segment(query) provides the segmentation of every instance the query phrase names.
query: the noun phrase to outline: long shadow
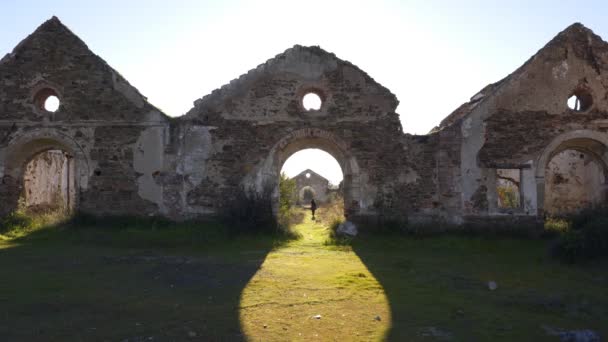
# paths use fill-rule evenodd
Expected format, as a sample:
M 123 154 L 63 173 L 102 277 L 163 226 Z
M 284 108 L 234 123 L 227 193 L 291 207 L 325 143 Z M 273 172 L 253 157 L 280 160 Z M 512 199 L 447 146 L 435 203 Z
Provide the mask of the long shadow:
M 245 236 L 229 237 L 217 232 L 218 227 L 211 224 L 192 224 L 186 226 L 139 229 L 125 228 L 78 228 L 62 226 L 39 230 L 25 237 L 10 241 L 0 241 L 0 336 L 6 341 L 102 340 L 138 341 L 159 340 L 211 340 L 234 341 L 247 340 L 241 329 L 239 317 L 240 294 L 258 270 L 269 252 L 285 241 L 283 237 Z
M 391 253 L 390 249 L 382 248 L 378 248 L 377 244 L 374 237 L 359 237 L 351 243 L 354 252 L 373 275 L 383 288 L 388 301 L 391 317 L 391 324 L 385 335 L 385 340 L 392 341 L 401 341 L 408 340 L 409 335 L 405 329 L 410 323 L 408 320 L 412 313 L 407 311 L 406 307 L 397 304 L 405 302 L 403 297 L 407 294 L 402 287 L 403 283 L 391 259 Z M 406 261 L 403 265 L 403 271 L 407 271 L 409 267 Z M 364 239 L 369 241 L 360 241 Z
M 546 332 L 556 327 L 563 329 L 593 329 L 601 335 L 606 335 L 606 323 L 608 318 L 605 273 L 608 268 L 608 261 L 576 266 L 561 264 L 547 255 L 545 241 L 520 238 L 509 238 L 448 235 L 422 238 L 421 237 L 390 236 L 358 236 L 352 243 L 353 250 L 382 286 L 389 302 L 391 314 L 391 325 L 385 336 L 387 341 L 432 340 L 555 340 Z M 488 280 L 497 280 L 498 290 L 488 289 Z

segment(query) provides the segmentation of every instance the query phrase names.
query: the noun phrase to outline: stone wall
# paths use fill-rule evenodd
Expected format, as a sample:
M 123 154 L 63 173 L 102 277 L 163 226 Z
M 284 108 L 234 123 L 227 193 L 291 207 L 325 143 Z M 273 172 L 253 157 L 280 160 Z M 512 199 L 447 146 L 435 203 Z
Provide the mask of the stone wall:
M 328 199 L 328 193 L 329 181 L 325 178 L 317 173 L 309 169 L 303 171 L 292 179 L 296 182 L 297 204 L 310 204 L 310 198 L 305 202 L 304 195 L 304 189 L 307 188 L 311 189 L 314 195 L 312 196 L 318 204 L 326 203 Z
M 86 45 L 56 18 L 52 18 L 41 26 L 0 61 L 0 176 L 3 180 L 0 196 L 0 202 L 4 203 L 0 215 L 13 209 L 23 188 L 23 163 L 42 150 L 57 149 L 75 156 L 75 181 L 78 191 L 75 197 L 76 205 L 79 209 L 100 214 L 158 214 L 162 206 L 162 191 L 158 191 L 156 197 L 142 195 L 138 185 L 142 177 L 151 178 L 154 172 L 160 171 L 160 165 L 148 168 L 133 164 L 138 155 L 156 152 L 161 161 L 162 148 L 157 151 L 150 151 L 137 140 L 155 127 L 161 127 L 154 132 L 156 140 L 164 145 L 164 131 L 169 119 L 154 107 L 117 72 L 89 50 Z M 51 95 L 59 97 L 60 106 L 54 113 L 44 108 L 44 100 Z
M 344 172 L 343 189 L 346 215 L 352 220 L 396 220 L 444 227 L 491 226 L 536 222 L 544 216 L 546 185 L 545 168 L 558 152 L 571 148 L 595 156 L 601 169 L 608 165 L 608 44 L 578 23 L 558 35 L 512 75 L 486 87 L 450 115 L 428 135 L 404 135 L 396 110 L 398 98 L 358 67 L 318 47 L 305 47 L 296 45 L 197 101 L 185 116 L 171 119 L 147 102 L 145 98 L 56 18 L 49 19 L 0 61 L 0 181 L 0 216 L 12 211 L 23 193 L 26 162 L 42 151 L 58 150 L 73 156 L 75 208 L 92 214 L 161 215 L 177 220 L 218 215 L 238 191 L 269 191 L 277 200 L 279 173 L 284 163 L 293 153 L 306 148 L 320 148 L 335 157 Z M 499 169 L 519 170 L 521 205 L 503 211 L 498 200 Z M 306 110 L 301 99 L 310 92 L 321 98 L 320 109 Z M 54 113 L 43 108 L 44 100 L 51 95 L 59 98 L 60 106 Z M 578 108 L 570 109 L 565 102 L 573 94 L 579 98 Z
M 552 156 L 568 146 L 596 154 L 603 159 L 608 140 L 607 128 L 608 110 L 608 80 L 605 75 L 608 70 L 608 45 L 592 32 L 580 24 L 574 24 L 562 32 L 515 72 L 499 82 L 486 87 L 448 117 L 439 128 L 440 131 L 456 126 L 462 131 L 461 160 L 461 186 L 463 204 L 462 213 L 465 224 L 469 217 L 477 223 L 480 217 L 496 217 L 507 221 L 521 220 L 515 216 L 542 217 L 545 213 L 546 181 L 545 169 Z M 515 210 L 504 211 L 498 207 L 497 190 L 497 169 L 519 169 L 521 173 L 521 206 Z M 584 108 L 570 109 L 567 103 L 569 98 L 576 95 L 585 102 Z

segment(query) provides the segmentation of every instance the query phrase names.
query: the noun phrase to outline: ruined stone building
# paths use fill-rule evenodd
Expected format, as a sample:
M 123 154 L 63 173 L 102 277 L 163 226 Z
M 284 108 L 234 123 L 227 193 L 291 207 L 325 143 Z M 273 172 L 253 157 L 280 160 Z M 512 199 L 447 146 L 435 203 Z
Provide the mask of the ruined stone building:
M 558 35 L 517 70 L 500 81 L 487 86 L 451 114 L 428 135 L 404 135 L 396 109 L 398 98 L 359 68 L 318 47 L 294 46 L 195 102 L 193 108 L 183 117 L 171 118 L 161 112 L 55 17 L 43 24 L 0 61 L 0 215 L 14 210 L 23 195 L 31 205 L 60 197 L 74 209 L 99 215 L 124 214 L 165 216 L 176 220 L 216 215 L 238 189 L 276 188 L 282 165 L 290 155 L 304 148 L 319 148 L 334 156 L 342 168 L 346 216 L 352 220 L 372 219 L 380 215 L 416 222 L 434 222 L 451 226 L 539 221 L 546 213 L 560 213 L 607 201 L 606 172 L 608 161 L 608 44 L 580 23 L 572 25 Z M 318 109 L 304 109 L 302 98 L 312 93 L 321 99 Z M 45 106 L 49 98 L 60 101 L 56 111 Z
M 327 179 L 315 172 L 309 169 L 306 169 L 293 178 L 296 184 L 297 204 L 309 204 L 312 198 L 319 204 L 327 202 L 328 198 L 329 182 Z

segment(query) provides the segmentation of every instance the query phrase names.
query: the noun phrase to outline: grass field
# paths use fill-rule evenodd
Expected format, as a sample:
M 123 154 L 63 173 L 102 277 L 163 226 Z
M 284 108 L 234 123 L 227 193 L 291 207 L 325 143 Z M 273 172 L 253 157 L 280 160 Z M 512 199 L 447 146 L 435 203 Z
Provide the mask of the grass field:
M 337 246 L 329 242 L 327 227 L 306 215 L 294 229 L 302 236 L 295 240 L 258 236 L 227 237 L 214 225 L 154 228 L 146 227 L 68 228 L 56 227 L 0 238 L 0 341 L 169 341 L 192 340 L 215 341 L 247 340 L 256 341 L 314 340 L 327 341 L 422 340 L 487 341 L 557 341 L 557 337 L 547 335 L 545 329 L 593 329 L 605 338 L 608 334 L 608 261 L 575 265 L 561 264 L 547 255 L 547 241 L 537 240 L 451 236 L 420 238 L 391 235 L 358 237 L 351 245 Z M 492 292 L 487 286 L 489 280 L 495 281 L 499 287 Z

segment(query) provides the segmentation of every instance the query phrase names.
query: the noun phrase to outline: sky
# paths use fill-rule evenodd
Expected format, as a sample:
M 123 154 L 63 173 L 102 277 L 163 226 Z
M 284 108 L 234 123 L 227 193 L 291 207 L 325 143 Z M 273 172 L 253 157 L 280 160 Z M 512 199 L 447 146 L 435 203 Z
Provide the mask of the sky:
M 582 23 L 604 38 L 608 40 L 608 0 L 567 2 L 522 0 L 401 1 L 386 0 L 364 1 L 353 0 L 347 1 L 316 0 L 300 1 L 279 0 L 257 1 L 232 0 L 210 1 L 201 0 L 171 1 L 149 0 L 55 1 L 0 0 L 0 55 L 7 53 L 44 21 L 55 15 L 143 94 L 155 105 L 170 116 L 184 115 L 192 106 L 194 101 L 294 45 L 317 45 L 358 66 L 378 82 L 392 91 L 401 102 L 398 108 L 404 132 L 424 135 L 455 109 L 488 84 L 502 79 L 520 66 L 558 33 L 574 22 Z M 319 156 L 301 162 L 329 179 L 336 175 L 324 175 L 324 164 L 316 162 Z

